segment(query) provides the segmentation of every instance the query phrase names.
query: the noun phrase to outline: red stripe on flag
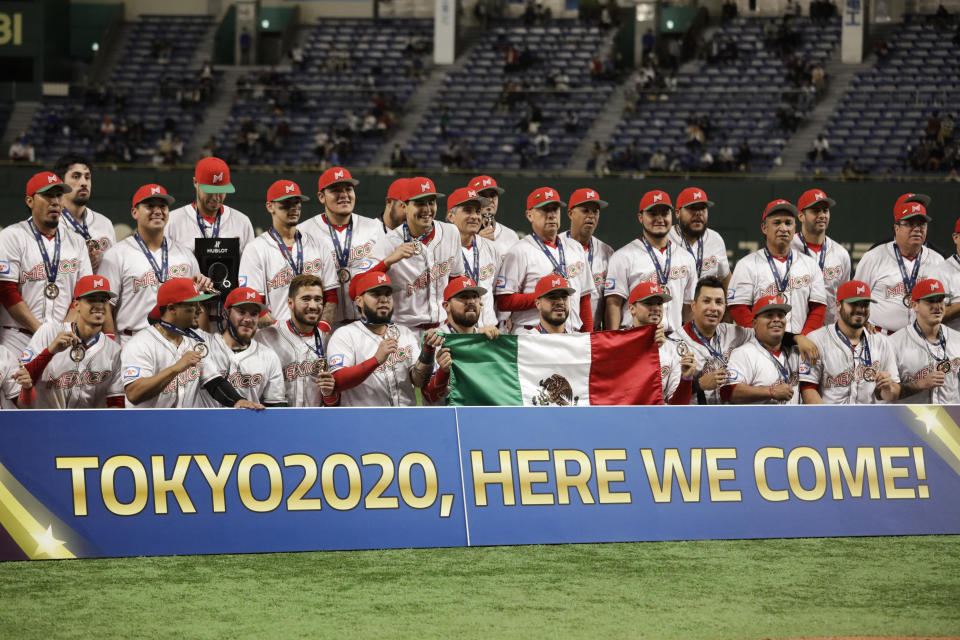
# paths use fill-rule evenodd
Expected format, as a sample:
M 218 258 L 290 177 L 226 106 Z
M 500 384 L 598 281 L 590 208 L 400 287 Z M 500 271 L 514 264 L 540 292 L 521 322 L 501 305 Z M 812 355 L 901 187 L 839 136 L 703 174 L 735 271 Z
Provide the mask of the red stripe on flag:
M 589 378 L 590 405 L 664 405 L 661 385 L 659 352 L 653 340 L 656 328 L 654 324 L 630 329 L 597 332 L 591 334 L 591 347 L 592 361 Z

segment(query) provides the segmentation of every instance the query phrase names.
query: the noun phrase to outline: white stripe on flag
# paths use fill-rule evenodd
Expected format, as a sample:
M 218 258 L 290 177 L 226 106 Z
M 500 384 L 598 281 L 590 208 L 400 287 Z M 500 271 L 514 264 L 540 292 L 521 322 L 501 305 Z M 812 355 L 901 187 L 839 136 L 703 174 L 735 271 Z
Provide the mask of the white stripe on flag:
M 589 334 L 574 334 L 554 335 L 528 334 L 518 336 L 518 375 L 524 405 L 546 404 L 557 404 L 558 395 L 566 398 L 558 403 L 581 406 L 589 404 L 589 376 L 591 361 L 591 344 Z

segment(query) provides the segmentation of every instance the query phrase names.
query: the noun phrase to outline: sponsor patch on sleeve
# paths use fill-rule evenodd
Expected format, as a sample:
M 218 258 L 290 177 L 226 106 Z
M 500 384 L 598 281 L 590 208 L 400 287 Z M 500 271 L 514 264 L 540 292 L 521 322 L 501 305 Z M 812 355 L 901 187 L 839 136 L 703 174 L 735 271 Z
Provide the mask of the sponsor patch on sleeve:
M 353 269 L 356 273 L 361 273 L 367 271 L 375 265 L 374 261 L 369 259 L 365 259 L 360 261 Z
M 727 299 L 728 301 L 732 301 L 734 299 L 735 295 L 735 288 L 730 288 L 727 295 Z
M 6 275 L 11 273 L 11 265 L 10 261 L 6 261 L 0 260 L 0 275 Z
M 728 367 L 726 370 L 726 384 L 735 383 L 740 381 L 742 377 L 739 371 Z
M 496 288 L 500 289 L 504 289 L 506 286 L 506 278 L 503 276 L 498 276 L 496 280 L 496 285 L 495 283 Z
M 19 359 L 22 364 L 25 364 L 30 362 L 34 359 L 35 355 L 30 349 L 25 349 L 20 355 Z
M 344 363 L 344 358 L 343 354 L 334 354 L 329 357 L 328 361 L 328 365 L 331 369 L 335 367 L 342 367 Z
M 613 291 L 615 287 L 615 278 L 606 278 L 604 281 L 604 291 Z
M 124 380 L 134 380 L 139 378 L 141 374 L 141 370 L 140 367 L 133 366 L 129 366 L 124 369 L 123 376 Z
M 805 361 L 800 363 L 798 371 L 800 375 L 809 374 L 811 370 L 809 363 Z
M 239 287 L 243 287 L 247 286 L 247 276 L 241 275 L 242 276 L 238 276 L 238 285 Z

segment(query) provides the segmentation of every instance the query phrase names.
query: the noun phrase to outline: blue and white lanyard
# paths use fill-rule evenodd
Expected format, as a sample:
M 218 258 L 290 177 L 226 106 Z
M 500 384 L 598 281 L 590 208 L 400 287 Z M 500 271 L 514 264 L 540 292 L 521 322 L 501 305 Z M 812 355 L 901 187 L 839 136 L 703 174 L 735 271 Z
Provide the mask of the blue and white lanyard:
M 825 236 L 822 244 L 818 261 L 820 270 L 823 271 L 825 263 L 825 257 L 827 253 L 827 240 Z M 811 255 L 807 242 L 801 233 L 797 233 L 800 240 L 802 249 L 805 255 Z
M 868 368 L 872 365 L 872 359 L 869 345 L 867 337 L 867 332 L 863 332 L 861 339 L 862 349 L 861 353 L 858 359 L 860 363 L 863 367 Z M 839 327 L 839 325 L 835 324 L 835 330 L 840 340 L 851 350 L 851 354 L 855 356 L 856 348 Z
M 913 268 L 909 278 L 904 264 L 902 254 L 897 244 L 893 242 L 893 247 L 895 255 L 901 274 L 903 283 L 906 288 L 905 297 L 909 297 L 918 279 L 921 262 L 923 248 L 921 247 L 920 251 L 915 259 Z
M 54 255 L 51 261 L 47 252 L 40 231 L 31 217 L 29 224 L 39 248 L 45 268 L 45 273 L 48 283 L 55 284 L 59 270 L 61 246 L 59 228 L 56 232 L 54 238 Z
M 567 276 L 564 250 L 562 241 L 558 238 L 556 244 L 559 257 L 559 264 L 542 239 L 535 233 L 531 233 L 531 237 L 553 265 L 555 274 L 563 277 Z
M 695 260 L 698 279 L 702 275 L 704 244 L 702 237 L 697 242 L 697 250 L 696 254 L 678 226 L 676 226 L 677 232 L 685 248 Z
M 99 340 L 102 332 L 98 331 L 92 338 L 86 341 L 81 339 L 81 342 L 84 349 L 87 350 L 94 346 Z M 79 333 L 78 328 L 76 323 L 72 323 L 71 326 L 73 334 L 79 337 Z
M 220 229 L 222 211 L 222 207 L 218 211 L 211 229 L 211 238 L 218 238 Z M 199 229 L 203 238 L 207 238 L 206 234 L 204 220 L 195 203 L 192 206 L 194 207 Z
M 301 338 L 301 340 L 319 357 L 317 358 L 325 359 L 325 351 L 323 346 L 319 329 L 315 326 L 313 331 L 314 341 L 314 346 L 311 347 L 309 343 L 302 340 L 302 334 L 297 329 L 291 320 L 287 320 L 288 329 L 294 334 Z
M 164 320 L 159 320 L 159 325 L 171 332 L 194 340 L 198 343 L 203 343 L 205 342 L 203 338 L 191 329 L 182 329 Z
M 658 284 L 662 287 L 666 288 L 670 277 L 672 256 L 672 242 L 668 240 L 666 250 L 666 260 L 665 264 L 662 268 L 660 263 L 652 246 L 644 235 L 641 239 L 650 259 L 654 266 L 656 273 Z
M 342 249 L 338 238 L 338 234 L 331 222 L 324 215 L 323 220 L 327 225 L 330 236 L 335 249 L 338 267 L 341 268 L 346 268 L 350 260 L 350 255 L 352 243 L 352 231 L 353 223 L 352 216 L 345 230 L 345 241 Z
M 405 220 L 403 226 L 403 236 L 405 242 L 412 242 L 413 240 L 408 224 Z M 425 239 L 433 232 L 434 228 L 431 223 L 431 227 L 427 230 L 428 231 L 415 239 L 424 244 Z
M 698 342 L 706 348 L 712 357 L 716 359 L 723 364 L 726 364 L 726 359 L 721 350 L 714 348 L 710 339 L 706 338 L 698 328 L 694 321 L 689 324 L 693 333 Z
M 765 246 L 764 252 L 774 280 L 778 295 L 784 295 L 788 288 L 790 279 L 789 274 L 793 259 L 793 253 L 789 249 L 785 264 L 785 273 L 781 280 L 772 255 Z
M 757 342 L 760 346 L 767 354 L 772 361 L 773 361 L 777 368 L 782 382 L 790 385 L 790 373 L 786 366 L 783 365 L 778 358 L 757 339 Z
M 138 231 L 134 233 L 134 238 L 148 261 L 157 278 L 158 283 L 166 282 L 168 270 L 168 247 L 166 238 L 163 239 L 161 246 L 161 266 L 158 266 L 151 252 L 144 242 Z
M 477 246 L 476 237 L 472 241 L 473 263 L 473 267 L 471 268 L 468 256 L 464 252 L 463 257 L 464 266 L 468 276 L 472 279 L 474 283 L 479 284 L 479 251 Z
M 300 275 L 303 271 L 303 262 L 304 264 L 302 241 L 302 236 L 300 232 L 296 230 L 295 237 L 295 241 L 297 252 L 297 259 L 295 261 L 290 251 L 282 238 L 275 228 L 271 227 L 268 232 L 275 241 L 284 258 L 293 271 L 295 275 Z
M 72 216 L 68 209 L 64 207 L 62 210 L 62 216 L 84 240 L 88 242 L 92 240 L 86 221 L 81 222 Z
M 588 256 L 588 260 L 592 270 L 593 264 L 594 253 L 593 244 L 593 240 L 592 237 L 587 246 Z M 580 242 L 574 238 L 569 230 L 566 233 L 567 237 L 576 242 Z
M 913 324 L 914 329 L 917 333 L 931 358 L 937 363 L 947 360 L 946 345 L 946 340 L 943 331 L 942 325 L 938 327 L 938 346 L 943 352 L 943 357 L 937 357 L 930 348 L 930 344 L 925 335 L 919 326 L 918 322 L 915 320 Z

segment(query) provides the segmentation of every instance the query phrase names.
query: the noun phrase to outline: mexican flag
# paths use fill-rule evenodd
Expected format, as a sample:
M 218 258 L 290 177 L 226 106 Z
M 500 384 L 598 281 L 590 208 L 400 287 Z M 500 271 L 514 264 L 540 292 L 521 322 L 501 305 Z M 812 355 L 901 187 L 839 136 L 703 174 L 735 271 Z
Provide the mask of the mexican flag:
M 653 341 L 655 327 L 650 326 L 622 330 L 556 335 L 535 334 L 503 335 L 493 341 L 479 334 L 458 334 L 446 336 L 444 346 L 449 347 L 453 358 L 448 403 L 455 406 L 632 405 L 663 404 L 658 350 Z

